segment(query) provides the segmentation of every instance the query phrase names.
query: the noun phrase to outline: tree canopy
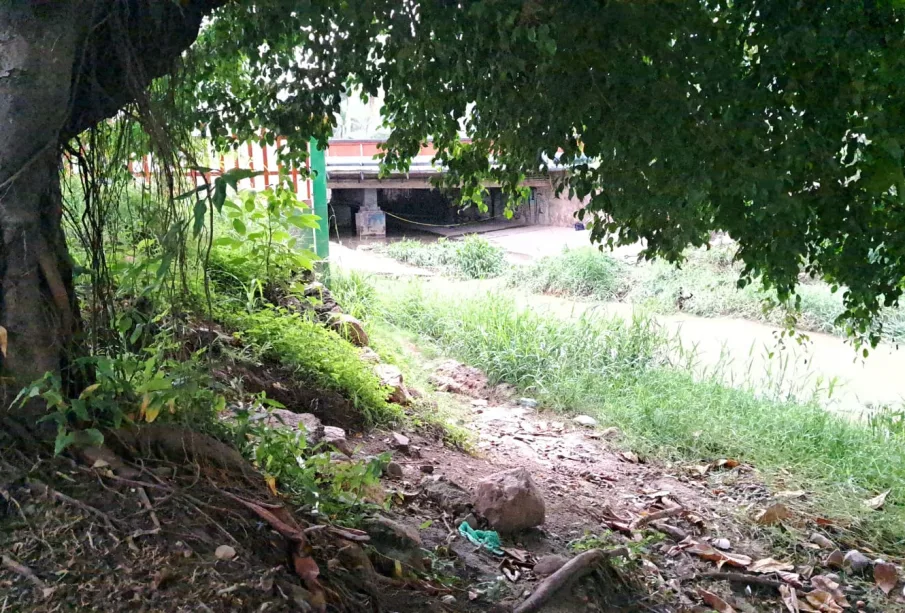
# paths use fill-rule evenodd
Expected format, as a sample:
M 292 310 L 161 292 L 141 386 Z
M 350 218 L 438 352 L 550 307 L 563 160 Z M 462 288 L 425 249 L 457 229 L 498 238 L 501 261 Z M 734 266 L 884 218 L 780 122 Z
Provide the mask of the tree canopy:
M 546 169 L 554 159 L 571 169 L 560 188 L 588 201 L 583 218 L 591 220 L 595 241 L 647 242 L 647 255 L 679 260 L 686 245 L 705 245 L 712 230 L 727 231 L 738 243 L 747 283 L 758 277 L 785 299 L 795 290 L 802 269 L 844 288 L 847 313 L 856 334 L 871 335 L 871 316 L 900 297 L 905 269 L 905 179 L 903 175 L 905 54 L 901 3 L 889 1 L 804 2 L 736 0 L 687 2 L 497 0 L 423 3 L 380 0 L 287 2 L 280 0 L 231 2 L 216 12 L 190 54 L 187 103 L 196 121 L 210 128 L 221 145 L 253 136 L 262 128 L 287 137 L 287 150 L 302 151 L 309 134 L 326 139 L 343 94 L 359 86 L 365 95 L 384 95 L 384 116 L 393 133 L 386 144 L 386 164 L 403 167 L 424 140 L 432 139 L 449 171 L 446 180 L 473 192 L 484 178 L 493 178 L 514 192 L 521 176 Z

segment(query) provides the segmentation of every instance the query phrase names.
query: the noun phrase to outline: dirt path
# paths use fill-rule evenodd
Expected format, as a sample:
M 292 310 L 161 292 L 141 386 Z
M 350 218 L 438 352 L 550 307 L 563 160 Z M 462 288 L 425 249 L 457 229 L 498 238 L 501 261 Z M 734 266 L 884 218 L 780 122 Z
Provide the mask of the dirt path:
M 733 560 L 723 569 L 743 573 L 752 562 L 772 558 L 790 573 L 786 579 L 802 587 L 810 575 L 820 575 L 827 551 L 800 545 L 790 547 L 785 536 L 774 543 L 770 534 L 752 518 L 777 503 L 790 514 L 783 522 L 793 541 L 819 528 L 808 508 L 807 492 L 772 492 L 760 481 L 756 469 L 725 459 L 706 459 L 694 466 L 672 465 L 640 458 L 619 448 L 620 432 L 586 427 L 531 409 L 475 380 L 474 370 L 461 366 L 460 393 L 435 392 L 433 398 L 458 407 L 457 421 L 472 433 L 476 452 L 470 455 L 446 446 L 428 432 L 406 431 L 410 445 L 401 450 L 392 432 L 377 432 L 363 438 L 363 454 L 392 453 L 401 473 L 383 482 L 397 504 L 393 509 L 407 525 L 419 525 L 425 547 L 448 552 L 466 585 L 452 592 L 458 603 L 470 602 L 480 610 L 510 610 L 491 606 L 490 601 L 509 607 L 537 588 L 541 578 L 532 567 L 540 568 L 557 557 L 569 559 L 582 549 L 628 547 L 630 554 L 622 573 L 607 582 L 587 581 L 561 593 L 543 612 L 640 611 L 685 611 L 714 609 L 698 607 L 704 594 L 716 594 L 736 611 L 784 611 L 776 586 L 758 586 L 707 576 L 718 569 L 717 559 L 725 554 Z M 490 475 L 515 467 L 528 470 L 546 502 L 546 519 L 542 526 L 502 540 L 506 555 L 498 557 L 478 549 L 459 536 L 456 528 L 466 516 L 479 482 Z M 853 580 L 845 587 L 851 600 L 874 600 L 870 585 Z M 648 522 L 646 518 L 655 512 L 668 517 Z

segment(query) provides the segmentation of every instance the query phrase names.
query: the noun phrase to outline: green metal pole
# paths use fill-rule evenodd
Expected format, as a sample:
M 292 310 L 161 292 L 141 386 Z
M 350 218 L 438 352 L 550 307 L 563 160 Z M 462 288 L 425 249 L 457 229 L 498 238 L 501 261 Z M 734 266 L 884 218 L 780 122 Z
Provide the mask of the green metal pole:
M 315 251 L 320 258 L 325 259 L 329 256 L 329 224 L 327 194 L 327 180 L 325 156 L 325 151 L 319 148 L 316 139 L 311 139 L 309 148 L 310 160 L 310 169 L 314 173 L 313 186 L 313 204 L 314 214 L 320 217 L 319 227 L 315 232 Z

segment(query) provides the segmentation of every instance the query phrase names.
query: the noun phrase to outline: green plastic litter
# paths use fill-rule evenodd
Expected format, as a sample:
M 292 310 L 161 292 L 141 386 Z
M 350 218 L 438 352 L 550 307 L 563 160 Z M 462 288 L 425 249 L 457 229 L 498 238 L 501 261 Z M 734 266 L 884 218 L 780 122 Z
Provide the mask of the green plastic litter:
M 503 557 L 504 553 L 501 548 L 501 543 L 498 532 L 493 531 L 473 530 L 466 522 L 462 522 L 458 529 L 460 534 L 473 544 L 484 548 L 496 555 Z

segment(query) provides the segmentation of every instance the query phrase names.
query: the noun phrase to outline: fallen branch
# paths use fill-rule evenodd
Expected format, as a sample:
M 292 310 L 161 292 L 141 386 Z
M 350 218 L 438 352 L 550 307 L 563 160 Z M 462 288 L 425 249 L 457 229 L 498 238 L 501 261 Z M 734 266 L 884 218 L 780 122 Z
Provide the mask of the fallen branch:
M 626 557 L 630 554 L 627 548 L 623 547 L 607 551 L 599 549 L 594 549 L 580 554 L 572 559 L 556 572 L 541 583 L 528 599 L 514 609 L 512 613 L 533 613 L 540 610 L 542 606 L 554 596 L 557 592 L 568 584 L 590 572 L 600 563 L 613 557 Z
M 4 554 L 0 559 L 3 567 L 22 576 L 30 581 L 39 589 L 43 591 L 47 589 L 47 585 L 39 578 L 35 574 L 30 568 L 16 561 Z
M 753 585 L 758 585 L 768 587 L 778 588 L 782 586 L 789 585 L 785 582 L 765 577 L 740 573 L 710 571 L 695 575 L 688 579 L 706 578 L 722 580 Z M 808 588 L 797 588 L 806 592 L 811 590 Z
M 679 505 L 648 514 L 637 518 L 630 523 L 630 529 L 635 530 L 645 526 L 650 522 L 671 517 L 685 511 L 684 506 Z

